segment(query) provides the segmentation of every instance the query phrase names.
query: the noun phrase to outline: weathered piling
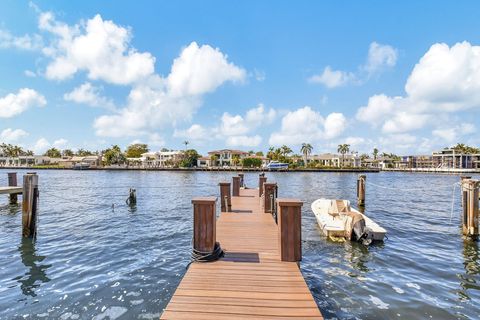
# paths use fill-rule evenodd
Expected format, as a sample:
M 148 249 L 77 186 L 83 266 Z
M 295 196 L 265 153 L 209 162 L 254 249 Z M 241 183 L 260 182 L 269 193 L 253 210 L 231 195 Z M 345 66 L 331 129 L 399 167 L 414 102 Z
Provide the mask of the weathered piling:
M 278 225 L 279 233 L 278 231 L 280 256 L 282 261 L 299 262 L 302 258 L 301 235 L 301 208 L 303 204 L 300 200 L 294 199 L 285 199 L 281 198 L 276 200 L 277 206 Z
M 461 205 L 463 208 L 464 202 L 463 192 L 464 190 L 464 181 L 471 179 L 471 176 L 467 176 L 464 175 L 460 176 L 461 190 L 462 194 L 461 201 Z
M 263 198 L 263 202 L 264 212 L 267 213 L 273 213 L 274 211 L 274 206 L 276 194 L 277 184 L 275 183 L 264 183 L 263 188 L 264 186 Z
M 127 204 L 131 206 L 136 205 L 137 201 L 136 193 L 136 189 L 132 188 L 130 188 L 129 191 L 129 196 L 127 200 Z
M 216 239 L 216 197 L 200 197 L 192 199 L 194 220 L 193 249 L 199 252 L 213 252 L 215 247 Z
M 260 174 L 259 177 L 259 197 L 261 197 L 263 193 L 263 188 L 264 184 L 267 180 L 267 177 L 263 176 L 265 175 Z
M 366 180 L 366 175 L 365 175 L 361 174 L 363 175 L 359 175 L 357 179 L 357 201 L 359 206 L 365 206 L 365 200 Z
M 231 212 L 231 188 L 230 190 L 231 183 L 227 182 L 221 182 L 219 183 L 220 189 L 221 212 Z
M 479 234 L 479 197 L 480 181 L 471 179 L 464 179 L 462 185 L 462 194 L 463 210 L 462 229 L 464 235 L 477 237 Z
M 22 233 L 24 237 L 34 238 L 36 237 L 37 219 L 38 189 L 38 175 L 35 173 L 28 173 L 23 176 L 22 217 Z
M 9 172 L 8 175 L 8 186 L 17 186 L 17 173 L 15 172 Z M 9 198 L 10 200 L 10 204 L 17 204 L 18 200 L 17 194 L 10 194 Z
M 239 173 L 238 175 L 240 178 L 240 187 L 245 187 L 244 177 L 244 173 Z
M 232 196 L 239 196 L 240 194 L 240 178 L 239 176 L 235 176 L 233 177 L 232 178 Z

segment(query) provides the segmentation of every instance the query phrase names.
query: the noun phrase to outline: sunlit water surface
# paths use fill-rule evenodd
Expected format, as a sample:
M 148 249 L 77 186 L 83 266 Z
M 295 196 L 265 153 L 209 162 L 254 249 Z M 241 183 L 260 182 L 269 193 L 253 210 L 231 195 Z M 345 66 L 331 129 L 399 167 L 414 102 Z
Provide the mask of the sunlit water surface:
M 56 171 L 39 171 L 40 193 L 38 237 L 35 243 L 21 238 L 21 207 L 8 205 L 8 196 L 0 196 L 0 319 L 154 319 L 159 317 L 185 272 L 191 244 L 192 226 L 191 197 L 218 194 L 218 181 L 231 180 L 232 172 L 57 171 Z M 367 214 L 388 230 L 388 239 L 385 243 L 366 247 L 352 243 L 332 243 L 320 236 L 310 205 L 318 197 L 350 199 L 355 204 L 356 173 L 267 173 L 268 180 L 278 182 L 280 196 L 297 197 L 304 201 L 302 221 L 303 233 L 303 258 L 301 270 L 320 308 L 326 319 L 480 319 L 480 267 L 478 243 L 462 237 L 458 186 L 453 194 L 453 185 L 459 181 L 459 176 L 449 175 L 386 173 L 367 174 Z M 129 186 L 137 187 L 137 208 L 125 206 Z M 257 185 L 258 174 L 246 173 L 246 185 L 253 187 Z M 7 171 L 0 169 L 0 185 L 6 185 Z M 19 182 L 24 171 L 19 171 Z

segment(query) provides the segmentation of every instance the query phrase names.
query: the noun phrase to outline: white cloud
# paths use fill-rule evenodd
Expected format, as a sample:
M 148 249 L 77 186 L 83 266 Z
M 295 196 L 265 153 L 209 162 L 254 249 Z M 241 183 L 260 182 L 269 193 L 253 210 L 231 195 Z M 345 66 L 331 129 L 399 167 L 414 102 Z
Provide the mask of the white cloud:
M 266 77 L 266 73 L 264 71 L 256 69 L 254 69 L 253 74 L 253 75 L 257 81 L 261 82 L 265 81 Z
M 64 94 L 64 99 L 67 101 L 72 101 L 81 104 L 85 104 L 96 107 L 102 107 L 108 109 L 114 109 L 115 107 L 112 100 L 106 98 L 101 95 L 100 91 L 101 89 L 92 85 L 90 82 L 87 82 L 72 90 L 71 92 Z
M 398 53 L 396 49 L 389 45 L 383 45 L 373 41 L 370 45 L 366 65 L 365 63 L 364 69 L 370 74 L 372 74 L 380 71 L 387 67 L 391 67 L 395 66 L 398 57 Z
M 201 105 L 203 95 L 216 89 L 227 81 L 238 82 L 242 80 L 246 71 L 226 61 L 227 57 L 218 50 L 206 45 L 199 47 L 196 43 L 192 43 L 181 52 L 180 57 L 175 60 L 170 73 L 166 79 L 156 76 L 152 76 L 144 83 L 136 85 L 129 94 L 127 107 L 111 115 L 105 115 L 96 119 L 94 125 L 97 135 L 118 137 L 125 136 L 132 136 L 146 133 L 150 130 L 160 127 L 175 125 L 179 122 L 189 121 L 193 115 Z
M 367 106 L 359 108 L 356 118 L 361 121 L 369 123 L 374 127 L 381 125 L 383 133 L 403 133 L 418 130 L 429 126 L 441 126 L 440 118 L 447 118 L 450 113 L 480 106 L 480 46 L 472 46 L 469 42 L 456 43 L 451 47 L 445 44 L 434 44 L 425 54 L 415 66 L 406 83 L 405 87 L 406 95 L 398 97 L 391 97 L 381 94 L 370 97 Z M 433 130 L 434 136 L 452 140 L 458 135 L 459 129 L 451 130 L 439 127 Z M 452 126 L 451 119 L 448 119 L 449 125 Z
M 13 143 L 18 141 L 22 138 L 28 136 L 27 132 L 21 129 L 15 129 L 7 128 L 0 132 L 0 141 L 2 142 L 9 143 Z
M 50 144 L 47 139 L 43 138 L 39 138 L 41 139 L 38 139 L 32 149 L 34 149 L 33 150 L 35 154 L 42 154 L 47 150 L 50 148 Z
M 309 78 L 309 82 L 314 83 L 318 83 L 322 84 L 328 88 L 333 88 L 343 86 L 355 80 L 355 74 L 338 70 L 332 70 L 331 66 L 326 66 L 321 75 L 315 75 Z
M 175 130 L 173 136 L 179 138 L 186 138 L 187 140 L 196 141 L 207 140 L 212 138 L 212 131 L 198 124 L 193 124 L 192 126 L 185 130 Z
M 44 48 L 43 53 L 52 59 L 46 69 L 46 75 L 47 79 L 63 80 L 69 78 L 79 71 L 86 71 L 89 78 L 95 80 L 99 79 L 114 84 L 129 84 L 137 82 L 154 73 L 155 58 L 149 52 L 141 53 L 129 45 L 132 35 L 130 29 L 117 25 L 111 21 L 105 20 L 98 14 L 82 23 L 70 26 L 62 22 L 57 21 L 51 12 L 42 12 L 39 18 L 39 28 L 53 35 L 54 39 L 49 47 Z
M 165 145 L 165 141 L 161 135 L 157 133 L 153 133 L 149 135 L 148 145 L 151 146 L 157 146 L 155 147 L 163 146 Z
M 227 146 L 246 147 L 256 147 L 261 144 L 262 139 L 259 135 L 249 136 L 245 135 L 242 135 L 238 136 L 231 136 L 227 137 L 226 144 Z
M 461 138 L 476 132 L 476 129 L 474 125 L 470 123 L 463 123 L 457 126 L 439 128 L 432 130 L 432 135 L 441 139 L 448 143 L 460 142 L 458 140 Z
M 269 144 L 272 145 L 281 145 L 286 144 L 299 145 L 304 142 L 309 143 L 315 143 L 315 141 L 320 140 L 331 139 L 339 136 L 344 131 L 346 124 L 346 120 L 342 113 L 333 113 L 327 116 L 326 120 L 318 113 L 308 106 L 293 111 L 288 112 L 282 119 L 280 131 L 274 132 L 270 135 Z
M 183 49 L 179 57 L 174 60 L 170 73 L 167 79 L 167 85 L 170 93 L 175 96 L 182 96 L 201 95 L 213 91 L 222 84 L 227 81 L 240 82 L 244 80 L 246 76 L 246 71 L 227 61 L 227 56 L 221 52 L 218 48 L 213 48 L 208 45 L 203 45 L 199 47 L 196 42 L 192 42 L 190 45 Z
M 38 35 L 30 35 L 16 36 L 12 35 L 9 31 L 0 29 L 0 48 L 14 48 L 24 50 L 39 50 L 42 46 L 42 38 Z
M 42 107 L 46 105 L 46 100 L 44 96 L 40 94 L 36 91 L 32 89 L 26 88 L 22 88 L 16 93 L 11 93 L 5 96 L 0 98 L 0 118 L 9 118 L 17 115 L 27 110 L 28 108 L 37 106 L 38 107 Z
M 24 72 L 25 76 L 32 78 L 36 77 L 37 76 L 36 73 L 30 70 L 25 70 Z
M 58 148 L 63 148 L 67 145 L 68 141 L 67 139 L 61 138 L 56 140 L 55 140 L 53 144 L 53 147 Z

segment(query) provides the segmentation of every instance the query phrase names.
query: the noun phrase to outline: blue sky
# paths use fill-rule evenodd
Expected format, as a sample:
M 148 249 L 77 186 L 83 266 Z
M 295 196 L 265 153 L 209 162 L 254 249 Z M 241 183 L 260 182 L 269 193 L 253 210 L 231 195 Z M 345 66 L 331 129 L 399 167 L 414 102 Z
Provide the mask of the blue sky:
M 302 142 L 312 143 L 315 153 L 336 151 L 337 144 L 349 143 L 353 151 L 370 152 L 375 146 L 382 151 L 403 154 L 422 154 L 460 142 L 479 146 L 480 62 L 478 2 L 447 3 L 432 1 L 387 3 L 383 1 L 357 2 L 263 1 L 221 2 L 119 2 L 115 1 L 49 2 L 1 1 L 0 9 L 0 140 L 21 145 L 40 153 L 50 147 L 102 149 L 116 143 L 124 147 L 133 142 L 148 143 L 152 149 L 183 148 L 183 141 L 188 140 L 191 147 L 203 152 L 222 147 L 265 151 L 270 146 L 288 145 L 297 152 Z

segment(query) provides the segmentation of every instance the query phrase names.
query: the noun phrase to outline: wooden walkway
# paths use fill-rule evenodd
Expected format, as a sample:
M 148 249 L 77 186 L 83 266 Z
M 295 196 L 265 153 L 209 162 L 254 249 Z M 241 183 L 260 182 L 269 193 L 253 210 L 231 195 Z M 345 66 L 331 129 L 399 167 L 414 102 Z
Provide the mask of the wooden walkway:
M 279 257 L 278 242 L 278 228 L 272 216 L 267 213 L 263 213 L 258 195 L 258 189 L 240 189 L 240 197 L 232 197 L 232 212 L 222 212 L 217 221 L 217 239 L 227 254 L 222 260 L 210 263 L 195 263 L 191 265 L 163 313 L 160 319 L 323 319 L 299 269 L 295 262 L 282 262 Z

